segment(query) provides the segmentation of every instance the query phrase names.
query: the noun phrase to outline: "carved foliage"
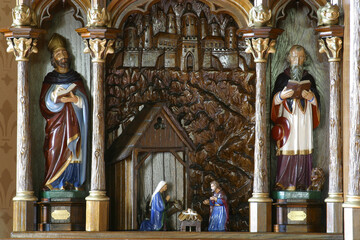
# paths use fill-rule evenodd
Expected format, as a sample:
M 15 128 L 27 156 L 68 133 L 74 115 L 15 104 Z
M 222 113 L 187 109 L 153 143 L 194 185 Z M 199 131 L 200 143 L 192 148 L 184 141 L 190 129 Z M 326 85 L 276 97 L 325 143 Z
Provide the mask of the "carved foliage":
M 254 121 L 255 110 L 254 105 L 254 75 L 237 70 L 230 72 L 213 72 L 201 71 L 197 73 L 182 73 L 178 71 L 172 71 L 145 69 L 113 69 L 107 78 L 107 132 L 115 131 L 120 125 L 124 128 L 139 111 L 139 107 L 146 103 L 164 101 L 168 102 L 172 111 L 197 146 L 196 152 L 191 155 L 191 173 L 190 178 L 193 195 L 192 203 L 195 209 L 203 216 L 207 216 L 209 211 L 199 204 L 210 195 L 209 182 L 217 178 L 230 197 L 232 225 L 232 230 L 247 230 L 247 215 L 239 215 L 240 211 L 247 212 L 247 200 L 251 192 L 251 183 L 253 167 Z
M 7 51 L 8 52 L 13 52 L 17 61 L 28 61 L 31 54 L 32 53 L 37 53 L 38 51 L 37 46 L 36 48 L 37 43 L 37 39 L 27 38 L 8 38 L 7 41 L 8 46 Z

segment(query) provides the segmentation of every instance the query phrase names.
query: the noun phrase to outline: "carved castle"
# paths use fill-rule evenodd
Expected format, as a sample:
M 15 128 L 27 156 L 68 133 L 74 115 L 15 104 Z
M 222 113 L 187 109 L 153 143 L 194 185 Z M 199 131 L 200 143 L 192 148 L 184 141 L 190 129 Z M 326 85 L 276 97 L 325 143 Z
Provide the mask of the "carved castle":
M 193 9 L 191 4 L 188 2 L 181 18 L 181 35 L 177 31 L 176 15 L 170 5 L 166 17 L 166 32 L 158 32 L 154 37 L 152 22 L 149 15 L 144 16 L 144 30 L 140 36 L 137 35 L 137 29 L 134 22 L 130 21 L 125 25 L 124 32 L 124 44 L 123 67 L 144 67 L 167 68 L 178 69 L 182 71 L 198 71 L 199 69 L 210 70 L 217 70 L 238 68 L 239 60 L 237 45 L 237 38 L 236 34 L 237 26 L 233 20 L 229 21 L 225 30 L 225 39 L 221 35 L 221 30 L 219 24 L 214 17 L 209 25 L 204 12 L 202 11 L 199 17 Z

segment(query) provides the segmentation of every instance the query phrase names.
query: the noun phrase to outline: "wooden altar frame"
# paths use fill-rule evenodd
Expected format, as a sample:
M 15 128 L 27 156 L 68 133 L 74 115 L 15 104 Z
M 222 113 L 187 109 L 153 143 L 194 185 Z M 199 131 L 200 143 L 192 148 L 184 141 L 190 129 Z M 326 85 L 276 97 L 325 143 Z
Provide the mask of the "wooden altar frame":
M 93 128 L 100 131 L 93 131 L 93 139 L 99 140 L 93 146 L 92 163 L 96 162 L 100 168 L 92 165 L 91 195 L 87 200 L 87 231 L 106 231 L 108 227 L 108 204 L 109 200 L 106 196 L 104 162 L 104 83 L 104 75 L 106 56 L 113 52 L 112 46 L 121 26 L 128 15 L 133 12 L 146 12 L 149 5 L 156 3 L 158 0 L 151 1 L 143 0 L 114 0 L 106 7 L 106 0 L 68 0 L 76 9 L 86 14 L 93 7 L 105 8 L 111 17 L 109 26 L 88 27 L 78 31 L 86 41 L 86 48 L 92 57 L 94 83 L 98 84 L 92 95 L 94 99 Z M 33 230 L 33 226 L 31 222 L 32 214 L 32 205 L 36 199 L 33 192 L 32 185 L 30 147 L 28 143 L 30 138 L 30 129 L 26 121 L 29 117 L 28 66 L 31 62 L 30 55 L 37 52 L 36 41 L 43 32 L 41 28 L 42 23 L 51 17 L 51 9 L 59 0 L 34 0 L 31 6 L 31 0 L 17 0 L 16 5 L 27 5 L 36 13 L 38 20 L 38 27 L 34 26 L 11 27 L 7 29 L 1 29 L 8 41 L 9 47 L 8 51 L 14 52 L 18 66 L 18 130 L 17 145 L 18 149 L 17 162 L 16 195 L 13 200 L 14 204 L 13 232 L 25 232 Z M 210 6 L 211 12 L 225 12 L 233 17 L 241 29 L 246 29 L 250 10 L 253 6 L 248 0 L 230 0 L 224 1 L 200 0 Z M 358 173 L 352 172 L 349 178 L 350 197 L 344 207 L 347 209 L 348 214 L 357 213 L 360 208 L 360 193 L 354 185 L 353 179 L 358 179 Z M 272 21 L 276 23 L 277 18 L 289 2 L 285 0 L 268 1 L 262 0 L 255 3 L 267 5 L 274 11 Z M 255 157 L 255 166 L 259 166 L 259 162 L 265 164 L 261 169 L 266 169 L 266 152 L 264 142 L 258 139 L 257 149 L 264 154 L 259 158 Z M 257 190 L 259 203 L 268 202 L 268 182 L 264 182 Z M 257 65 L 257 83 L 266 82 L 265 71 L 267 66 L 260 61 Z M 327 0 L 303 0 L 316 9 L 325 4 Z M 97 50 L 92 46 L 102 40 L 106 40 L 105 49 Z M 352 114 L 359 115 L 359 106 L 357 100 L 353 99 L 351 103 L 354 109 Z M 265 228 L 254 226 L 254 232 L 264 232 L 269 231 L 268 227 L 269 222 L 265 221 Z M 355 137 L 350 140 L 350 154 L 355 154 L 356 150 L 355 146 L 356 142 Z M 349 163 L 357 169 L 360 164 L 360 160 L 352 156 Z M 353 6 L 350 17 L 360 16 L 359 6 Z M 342 188 L 337 190 L 337 202 L 341 205 L 343 201 Z M 28 48 L 22 49 L 15 43 L 14 38 L 26 44 Z M 351 63 L 358 68 L 358 63 L 354 62 L 359 56 L 354 50 L 354 58 L 350 59 Z M 355 225 L 351 224 L 350 230 L 355 235 L 360 233 L 360 229 L 356 229 Z M 354 40 L 350 40 L 350 48 L 357 48 L 359 43 Z M 266 136 L 266 128 L 262 127 L 256 134 Z M 264 126 L 264 118 L 260 118 L 255 125 Z M 255 34 L 251 38 L 272 38 L 269 36 L 259 36 Z M 352 80 L 359 79 L 359 73 L 355 72 Z M 341 181 L 342 177 L 335 173 L 334 179 Z M 258 116 L 264 108 L 255 109 Z M 339 105 L 329 107 L 335 107 L 334 111 L 338 112 Z M 249 218 L 260 218 L 252 213 Z M 340 74 L 339 69 L 335 72 L 331 71 L 331 74 Z M 337 233 L 342 233 L 342 229 L 335 228 Z M 356 83 L 351 83 L 353 88 L 357 89 Z M 356 118 L 353 122 L 356 131 L 359 127 L 354 122 Z M 341 127 L 337 126 L 336 132 L 340 131 Z M 335 224 L 343 224 L 342 219 Z M 254 182 L 259 181 L 256 174 Z M 98 211 L 96 217 L 91 213 Z M 351 34 L 357 35 L 358 29 Z M 101 147 L 95 148 L 96 144 Z M 92 180 L 97 177 L 98 181 Z M 255 173 L 259 170 L 255 168 Z

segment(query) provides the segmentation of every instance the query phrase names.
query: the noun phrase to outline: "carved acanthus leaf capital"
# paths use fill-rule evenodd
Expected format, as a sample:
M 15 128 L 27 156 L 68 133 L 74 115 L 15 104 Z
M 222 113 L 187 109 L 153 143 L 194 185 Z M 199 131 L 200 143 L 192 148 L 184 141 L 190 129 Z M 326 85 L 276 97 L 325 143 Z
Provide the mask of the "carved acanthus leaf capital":
M 318 20 L 318 26 L 327 25 L 327 26 L 331 25 L 335 25 L 338 24 L 340 13 L 340 9 L 337 5 L 333 5 L 329 3 L 328 3 L 322 7 L 319 8 L 317 12 Z
M 90 53 L 90 54 L 92 58 L 92 62 L 105 62 L 105 61 L 107 54 L 111 54 L 114 53 L 113 45 L 115 40 L 103 39 L 99 39 L 95 38 L 97 39 L 86 39 L 84 40 L 85 46 L 84 53 Z
M 91 8 L 89 12 L 88 13 L 87 18 L 88 24 L 87 22 L 87 27 L 110 27 L 110 16 L 105 7 L 101 9 L 99 8 Z
M 37 46 L 36 48 L 37 43 L 37 39 L 27 38 L 7 38 L 7 43 L 8 45 L 7 52 L 13 52 L 15 56 L 15 60 L 18 61 L 29 61 L 29 56 L 33 53 L 37 53 L 38 51 Z
M 245 51 L 246 53 L 250 53 L 253 55 L 255 63 L 267 62 L 268 55 L 271 53 L 275 53 L 275 50 L 276 40 L 271 40 L 271 42 L 269 38 L 256 38 L 258 39 L 252 38 L 254 39 L 247 39 L 245 40 L 247 47 Z
M 11 26 L 13 27 L 17 27 L 28 26 L 35 27 L 37 26 L 36 15 L 34 11 L 29 7 L 26 5 L 23 4 L 15 6 L 12 10 L 12 14 L 13 22 Z
M 325 41 L 322 39 L 318 39 L 320 47 L 319 52 L 322 53 L 326 53 L 329 62 L 337 62 L 341 61 L 340 55 L 340 51 L 342 47 L 342 42 L 341 38 L 337 37 L 328 37 L 330 38 L 326 38 L 326 44 Z
M 249 21 L 248 26 L 251 27 L 258 27 L 271 26 L 271 22 L 270 22 L 272 14 L 271 13 L 271 9 L 269 9 L 266 7 L 262 5 L 257 5 L 259 6 L 255 6 L 250 10 L 249 15 Z

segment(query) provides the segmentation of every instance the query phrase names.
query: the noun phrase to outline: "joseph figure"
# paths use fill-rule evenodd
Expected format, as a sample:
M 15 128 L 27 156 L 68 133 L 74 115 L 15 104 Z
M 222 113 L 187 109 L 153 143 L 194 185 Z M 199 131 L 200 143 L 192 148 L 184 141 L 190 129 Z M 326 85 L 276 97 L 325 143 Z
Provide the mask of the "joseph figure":
M 80 74 L 69 68 L 70 64 L 69 55 L 66 49 L 66 42 L 64 38 L 58 34 L 54 34 L 51 39 L 48 45 L 48 49 L 51 54 L 51 63 L 55 70 L 47 74 L 43 82 L 40 99 L 40 107 L 42 115 L 46 120 L 44 149 L 45 161 L 45 175 L 44 190 L 79 190 L 85 180 L 87 144 L 88 118 L 88 102 L 86 92 Z
M 277 165 L 276 184 L 275 188 L 278 190 L 306 190 L 311 183 L 312 160 L 313 144 L 313 130 L 320 124 L 320 99 L 314 79 L 303 67 L 306 57 L 306 53 L 303 47 L 295 44 L 290 50 L 288 56 L 288 61 L 291 66 L 278 76 L 272 94 L 272 99 L 271 120 L 276 123 L 280 120 L 284 120 L 288 123 L 282 127 L 284 131 L 282 139 L 277 141 Z M 300 83 L 307 80 L 312 84 L 308 90 L 301 90 L 300 96 L 294 97 L 294 90 L 287 88 L 289 80 L 296 81 Z

